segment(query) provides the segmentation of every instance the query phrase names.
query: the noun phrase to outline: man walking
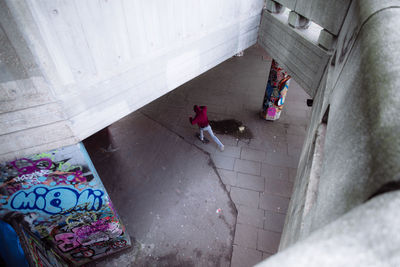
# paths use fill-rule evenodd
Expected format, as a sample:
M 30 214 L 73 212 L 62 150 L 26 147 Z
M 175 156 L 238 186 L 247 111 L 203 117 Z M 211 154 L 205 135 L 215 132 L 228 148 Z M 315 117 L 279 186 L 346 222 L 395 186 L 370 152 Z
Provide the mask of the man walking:
M 196 104 L 193 108 L 196 115 L 194 119 L 191 116 L 189 119 L 192 125 L 198 124 L 200 131 L 200 139 L 203 143 L 204 141 L 204 131 L 208 131 L 208 132 L 212 138 L 217 144 L 220 150 L 222 151 L 224 150 L 224 146 L 221 142 L 214 134 L 209 123 L 207 115 L 207 108 L 206 106 L 202 106 L 198 107 Z

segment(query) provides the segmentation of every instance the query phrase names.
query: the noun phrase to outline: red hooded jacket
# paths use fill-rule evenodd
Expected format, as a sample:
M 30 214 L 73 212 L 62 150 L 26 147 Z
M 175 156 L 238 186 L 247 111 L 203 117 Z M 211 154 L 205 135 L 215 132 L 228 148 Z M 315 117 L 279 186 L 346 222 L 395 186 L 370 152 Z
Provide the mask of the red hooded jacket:
M 193 120 L 191 116 L 189 119 L 192 125 L 197 124 L 198 124 L 199 127 L 203 128 L 208 126 L 209 124 L 208 118 L 207 115 L 207 107 L 205 106 L 199 106 L 201 107 L 195 106 L 194 109 L 196 115 L 194 119 Z

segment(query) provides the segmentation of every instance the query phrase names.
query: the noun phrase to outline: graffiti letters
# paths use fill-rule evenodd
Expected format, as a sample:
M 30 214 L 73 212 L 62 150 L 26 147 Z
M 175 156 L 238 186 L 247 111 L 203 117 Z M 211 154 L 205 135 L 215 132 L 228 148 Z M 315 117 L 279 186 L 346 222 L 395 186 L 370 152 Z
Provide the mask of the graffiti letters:
M 97 242 L 109 240 L 122 234 L 122 230 L 119 228 L 117 223 L 113 222 L 108 222 L 102 219 L 92 223 L 91 225 L 87 225 L 76 228 L 72 230 L 78 238 L 79 242 L 83 245 L 89 245 Z
M 87 162 L 85 152 L 83 148 L 75 145 L 19 159 L 5 163 L 0 163 L 0 218 L 6 218 L 17 221 L 23 228 L 23 232 L 28 241 L 27 246 L 36 264 L 46 266 L 66 266 L 64 259 L 72 264 L 81 266 L 95 259 L 115 252 L 129 246 L 130 242 L 105 190 L 91 165 Z
M 90 210 L 97 211 L 101 209 L 103 202 L 102 196 L 104 195 L 104 192 L 100 190 L 86 189 L 80 192 L 78 190 L 66 187 L 58 187 L 50 190 L 43 186 L 39 186 L 29 191 L 20 191 L 12 196 L 10 204 L 10 207 L 15 210 L 39 210 L 49 214 L 57 214 L 70 209 L 75 211 L 84 209 L 88 211 Z
M 77 236 L 73 233 L 63 233 L 55 236 L 55 240 L 57 241 L 57 245 L 60 250 L 64 252 L 66 252 L 78 247 L 81 245 L 77 240 Z
M 15 178 L 15 182 L 19 182 L 27 180 L 37 180 L 38 177 L 42 177 L 46 176 L 52 172 L 48 170 L 41 170 L 39 171 L 34 171 L 33 173 L 25 174 L 22 175 Z

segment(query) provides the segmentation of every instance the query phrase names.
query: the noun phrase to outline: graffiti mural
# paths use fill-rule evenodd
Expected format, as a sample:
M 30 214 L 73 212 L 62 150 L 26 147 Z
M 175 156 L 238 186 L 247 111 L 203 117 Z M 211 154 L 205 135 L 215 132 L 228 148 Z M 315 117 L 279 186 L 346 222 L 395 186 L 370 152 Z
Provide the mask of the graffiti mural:
M 281 112 L 283 108 L 289 85 L 291 77 L 281 68 L 275 60 L 272 60 L 272 62 L 268 80 L 265 94 L 262 109 L 261 115 L 264 119 L 269 120 L 276 120 L 280 118 Z
M 0 219 L 16 219 L 23 229 L 22 236 L 29 251 L 32 263 L 36 266 L 59 266 L 74 265 L 78 266 L 129 247 L 131 243 L 123 225 L 113 207 L 110 199 L 95 170 L 82 143 L 52 151 L 0 164 Z

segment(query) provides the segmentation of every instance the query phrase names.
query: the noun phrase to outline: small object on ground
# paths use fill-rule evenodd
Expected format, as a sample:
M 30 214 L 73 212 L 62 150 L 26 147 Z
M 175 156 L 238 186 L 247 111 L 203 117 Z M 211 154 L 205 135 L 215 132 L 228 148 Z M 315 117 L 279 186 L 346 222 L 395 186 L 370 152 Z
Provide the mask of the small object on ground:
M 242 122 L 234 119 L 224 119 L 226 120 L 214 121 L 210 121 L 210 125 L 214 131 L 218 134 L 221 134 L 230 135 L 235 138 L 240 140 L 245 139 L 251 139 L 254 137 L 253 136 L 249 128 L 250 127 L 244 126 Z M 239 127 L 243 126 L 245 130 L 241 131 L 240 132 Z
M 245 127 L 243 126 L 239 126 L 238 128 L 240 132 L 243 132 L 245 129 Z
M 222 211 L 221 207 L 220 209 L 219 207 L 216 211 L 217 214 L 221 213 Z
M 204 136 L 202 141 L 200 138 L 200 134 L 198 133 L 196 133 L 196 137 L 205 144 L 209 143 L 209 140 L 205 137 Z

